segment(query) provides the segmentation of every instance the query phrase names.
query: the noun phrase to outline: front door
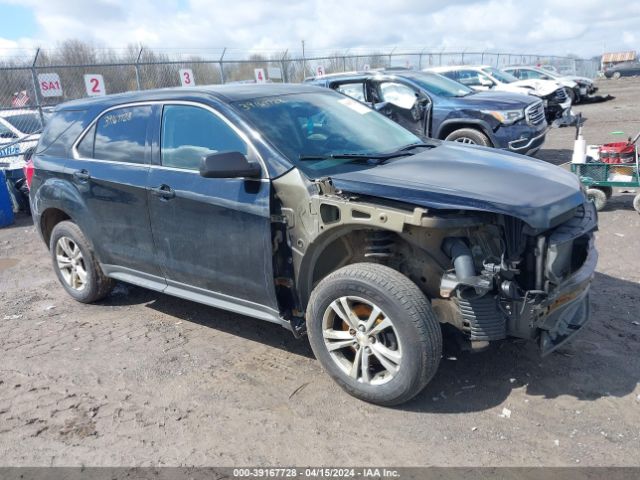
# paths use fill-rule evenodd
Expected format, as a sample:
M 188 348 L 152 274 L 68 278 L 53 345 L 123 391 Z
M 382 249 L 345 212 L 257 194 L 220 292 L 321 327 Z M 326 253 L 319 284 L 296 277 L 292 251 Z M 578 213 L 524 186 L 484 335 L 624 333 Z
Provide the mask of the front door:
M 272 263 L 270 204 L 270 184 L 268 179 L 216 178 L 204 178 L 198 173 L 202 157 L 216 152 L 237 151 L 256 159 L 256 154 L 239 133 L 217 112 L 206 107 L 193 104 L 165 104 L 161 116 L 161 124 L 155 133 L 159 140 L 159 151 L 154 153 L 154 162 L 149 179 L 149 209 L 153 235 L 159 260 L 163 264 L 169 292 L 208 303 L 207 298 L 216 300 L 211 304 L 222 305 L 231 298 L 234 303 L 241 301 L 253 309 L 265 306 L 276 308 Z
M 411 87 L 402 83 L 395 81 L 381 81 L 374 86 L 378 98 L 381 102 L 385 102 L 386 106 L 380 111 L 400 125 L 418 135 L 425 135 L 425 108 L 428 108 L 426 103 L 421 100 L 419 92 Z

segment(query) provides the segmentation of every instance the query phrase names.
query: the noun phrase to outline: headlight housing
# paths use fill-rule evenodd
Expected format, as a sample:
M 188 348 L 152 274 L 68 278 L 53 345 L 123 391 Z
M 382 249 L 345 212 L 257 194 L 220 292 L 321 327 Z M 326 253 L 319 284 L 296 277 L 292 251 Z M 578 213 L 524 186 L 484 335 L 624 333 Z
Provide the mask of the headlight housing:
M 524 110 L 522 109 L 518 109 L 516 110 L 483 110 L 482 113 L 493 116 L 497 120 L 501 123 L 505 125 L 511 125 L 525 117 Z

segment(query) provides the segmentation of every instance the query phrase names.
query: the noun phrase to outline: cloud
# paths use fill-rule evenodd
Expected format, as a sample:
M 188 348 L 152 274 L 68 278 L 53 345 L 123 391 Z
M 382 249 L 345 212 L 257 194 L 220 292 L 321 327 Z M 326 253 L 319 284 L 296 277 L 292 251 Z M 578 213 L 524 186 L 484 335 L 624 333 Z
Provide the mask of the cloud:
M 360 0 L 308 0 L 304 2 L 288 0 L 239 0 L 234 2 L 226 0 L 95 0 L 88 2 L 81 0 L 9 0 L 15 4 L 31 7 L 40 31 L 32 33 L 26 31 L 23 39 L 0 39 L 0 46 L 39 44 L 46 47 L 70 38 L 83 40 L 110 47 L 138 43 L 152 47 L 262 49 L 286 49 L 298 51 L 303 38 L 309 52 L 362 47 L 373 49 L 397 46 L 406 49 L 439 50 L 443 48 L 528 53 L 596 55 L 605 50 L 633 49 L 637 48 L 637 26 L 640 22 L 640 3 L 617 0 L 539 0 L 535 2 L 517 2 L 513 0 L 453 0 L 446 2 L 431 0 L 399 0 L 392 2 L 376 2 Z

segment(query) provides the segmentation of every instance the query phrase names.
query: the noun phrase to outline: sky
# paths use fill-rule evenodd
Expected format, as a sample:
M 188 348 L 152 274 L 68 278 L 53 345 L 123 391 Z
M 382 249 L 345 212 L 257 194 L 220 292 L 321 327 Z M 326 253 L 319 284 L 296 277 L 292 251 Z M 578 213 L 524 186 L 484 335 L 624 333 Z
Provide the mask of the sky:
M 466 50 L 558 55 L 575 54 L 587 58 L 607 51 L 640 50 L 640 2 L 625 0 L 538 0 L 534 1 L 492 0 L 388 0 L 384 1 L 368 0 L 133 0 L 0 0 L 0 51 L 35 47 L 52 48 L 67 39 L 84 40 L 98 47 L 122 47 L 132 44 L 156 48 L 229 48 L 256 52 L 274 50 L 299 51 L 302 39 L 308 52 L 366 48 L 371 49 L 396 48 L 415 51 Z

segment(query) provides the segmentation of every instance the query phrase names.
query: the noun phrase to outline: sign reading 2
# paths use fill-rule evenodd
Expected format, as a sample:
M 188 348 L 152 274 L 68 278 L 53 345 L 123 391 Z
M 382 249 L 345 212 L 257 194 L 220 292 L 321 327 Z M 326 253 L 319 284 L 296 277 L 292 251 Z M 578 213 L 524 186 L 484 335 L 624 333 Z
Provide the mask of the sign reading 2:
M 105 83 L 102 75 L 98 74 L 84 74 L 84 80 L 86 92 L 88 96 L 101 96 L 106 95 Z

